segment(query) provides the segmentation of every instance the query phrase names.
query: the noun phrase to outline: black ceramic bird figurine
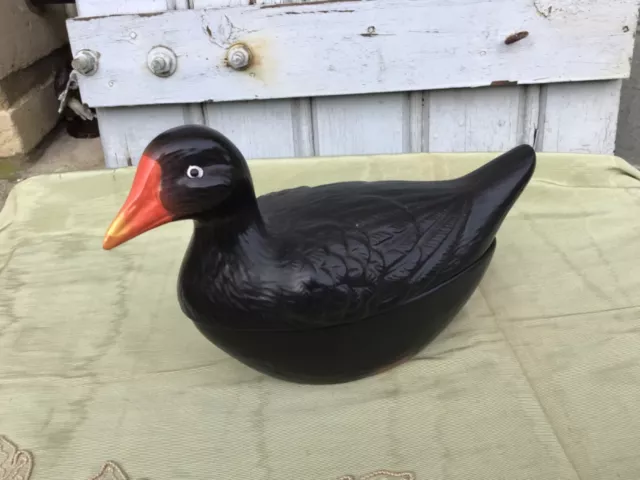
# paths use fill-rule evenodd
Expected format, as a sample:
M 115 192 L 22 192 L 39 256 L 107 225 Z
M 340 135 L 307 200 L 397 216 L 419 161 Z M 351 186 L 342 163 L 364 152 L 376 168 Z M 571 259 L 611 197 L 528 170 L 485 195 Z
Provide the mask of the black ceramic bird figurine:
M 204 126 L 188 125 L 167 130 L 151 141 L 141 157 L 128 198 L 106 233 L 103 248 L 110 249 L 164 223 L 191 218 L 196 226 L 179 274 L 178 293 L 182 310 L 211 342 L 250 367 L 277 378 L 298 383 L 325 384 L 346 382 L 376 374 L 411 358 L 441 332 L 468 300 L 483 276 L 495 250 L 497 230 L 534 173 L 536 153 L 528 144 L 519 146 L 465 176 L 447 181 L 400 181 L 346 182 L 288 189 L 256 198 L 249 168 L 240 150 L 221 133 Z

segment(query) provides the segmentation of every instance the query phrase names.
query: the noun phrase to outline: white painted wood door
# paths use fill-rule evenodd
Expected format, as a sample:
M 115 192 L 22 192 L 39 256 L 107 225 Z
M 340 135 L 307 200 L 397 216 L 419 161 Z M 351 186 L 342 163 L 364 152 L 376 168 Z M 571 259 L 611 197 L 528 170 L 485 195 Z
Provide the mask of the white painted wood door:
M 629 75 L 639 0 L 494 0 L 372 0 L 368 1 L 196 0 L 77 0 L 78 17 L 67 21 L 73 52 L 86 48 L 100 52 L 100 67 L 95 75 L 80 79 L 83 99 L 97 108 L 107 167 L 134 165 L 147 142 L 160 131 L 184 123 L 204 123 L 228 135 L 249 158 L 419 152 L 503 151 L 519 143 L 533 143 L 539 151 L 613 153 L 622 78 Z M 146 67 L 146 52 L 155 45 L 166 45 L 178 54 L 178 69 L 170 78 L 155 77 Z M 249 46 L 257 61 L 246 71 L 233 71 L 224 64 L 225 51 L 233 42 L 243 42 Z M 527 37 L 511 44 L 514 34 L 527 31 Z

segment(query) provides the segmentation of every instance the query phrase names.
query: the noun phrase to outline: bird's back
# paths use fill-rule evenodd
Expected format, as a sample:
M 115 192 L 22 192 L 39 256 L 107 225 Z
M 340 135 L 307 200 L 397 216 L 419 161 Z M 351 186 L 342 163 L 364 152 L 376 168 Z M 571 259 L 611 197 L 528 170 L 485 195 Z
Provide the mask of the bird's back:
M 258 203 L 275 256 L 272 261 L 250 260 L 253 281 L 246 282 L 233 301 L 238 306 L 241 297 L 253 299 L 244 303 L 246 328 L 301 329 L 318 328 L 358 321 L 422 296 L 468 268 L 488 251 L 505 216 L 528 182 L 535 165 L 535 154 L 530 147 L 523 146 L 510 151 L 464 177 L 446 181 L 410 181 L 350 182 L 292 189 L 261 196 Z

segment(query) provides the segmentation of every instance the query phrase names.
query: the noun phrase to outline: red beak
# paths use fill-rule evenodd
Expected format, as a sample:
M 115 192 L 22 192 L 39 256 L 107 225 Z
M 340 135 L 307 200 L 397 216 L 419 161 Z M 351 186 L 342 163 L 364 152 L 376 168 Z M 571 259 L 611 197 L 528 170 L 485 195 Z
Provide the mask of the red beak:
M 160 200 L 161 180 L 161 169 L 159 164 L 150 157 L 143 155 L 138 165 L 131 189 L 128 196 L 120 210 L 107 231 L 103 241 L 103 249 L 109 250 L 147 231 L 173 220 L 173 216 L 165 209 Z

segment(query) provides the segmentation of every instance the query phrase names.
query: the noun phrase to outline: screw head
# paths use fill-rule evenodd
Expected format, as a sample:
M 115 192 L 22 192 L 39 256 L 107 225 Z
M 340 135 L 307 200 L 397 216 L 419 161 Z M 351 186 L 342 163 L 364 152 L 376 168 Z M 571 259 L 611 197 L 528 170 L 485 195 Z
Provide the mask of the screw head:
M 173 51 L 166 47 L 159 46 L 152 49 L 149 51 L 147 59 L 147 65 L 150 71 L 155 75 L 161 77 L 167 77 L 172 75 L 176 71 L 177 65 L 177 57 Z
M 97 72 L 99 64 L 99 53 L 86 49 L 84 49 L 77 52 L 71 63 L 72 68 L 76 70 L 79 73 L 85 76 L 89 76 L 93 75 Z
M 230 47 L 227 52 L 227 64 L 235 70 L 242 70 L 246 68 L 250 65 L 252 57 L 251 51 L 246 45 L 242 44 L 235 44 Z

